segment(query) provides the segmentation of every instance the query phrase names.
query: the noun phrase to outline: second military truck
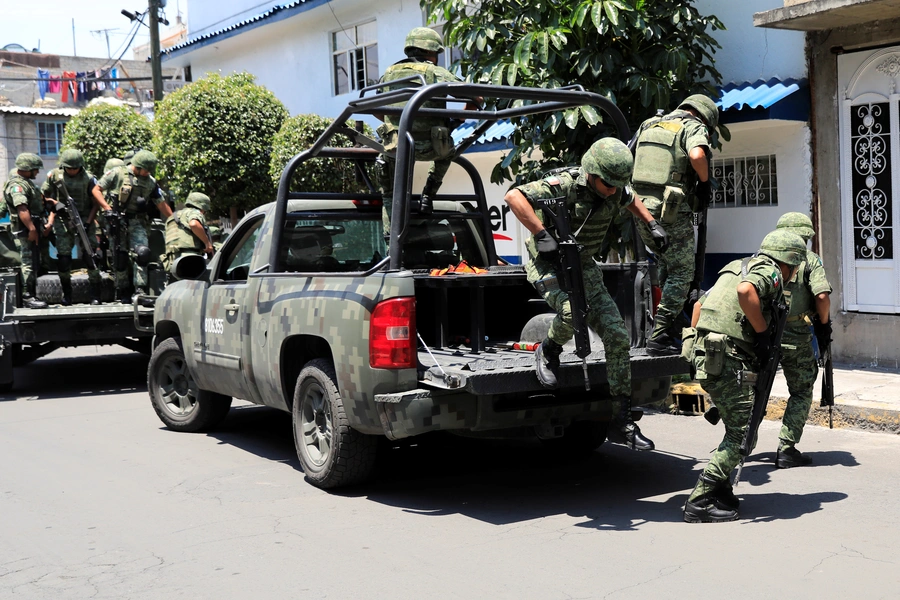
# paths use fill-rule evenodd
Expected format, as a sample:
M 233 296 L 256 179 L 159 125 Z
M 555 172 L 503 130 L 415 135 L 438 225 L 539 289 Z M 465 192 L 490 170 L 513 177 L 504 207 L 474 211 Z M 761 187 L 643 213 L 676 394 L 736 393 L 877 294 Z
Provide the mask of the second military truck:
M 184 279 L 168 286 L 156 302 L 154 350 L 148 370 L 149 393 L 156 413 L 169 429 L 198 432 L 213 427 L 227 415 L 233 396 L 292 413 L 296 451 L 309 482 L 326 489 L 360 482 L 373 475 L 379 438 L 399 439 L 438 430 L 502 436 L 525 429 L 551 444 L 578 450 L 593 449 L 603 443 L 612 412 L 602 346 L 596 338 L 587 364 L 591 391 L 586 390 L 580 358 L 564 353 L 558 390 L 544 390 L 535 376 L 532 352 L 515 348 L 517 343 L 542 340 L 553 315 L 526 280 L 523 267 L 502 264 L 496 256 L 482 181 L 474 167 L 460 155 L 494 121 L 591 105 L 605 112 L 621 138 L 628 139 L 628 128 L 619 110 L 605 98 L 576 88 L 547 90 L 454 83 L 415 87 L 384 93 L 363 92 L 310 149 L 293 158 L 282 174 L 277 201 L 252 211 L 237 226 L 206 269 L 191 273 L 190 260 L 176 266 Z M 412 142 L 408 126 L 417 115 L 478 120 L 472 134 L 459 144 L 456 162 L 472 180 L 472 194 L 436 196 L 433 214 L 418 213 L 418 194 L 411 194 Z M 603 265 L 607 283 L 633 334 L 632 367 L 636 404 L 665 398 L 672 375 L 687 371 L 679 357 L 648 357 L 641 347 L 651 324 L 651 266 L 645 261 Z M 382 234 L 382 200 L 370 174 L 381 145 L 344 125 L 353 115 L 388 114 L 401 114 L 389 243 Z M 362 193 L 321 193 L 290 190 L 293 173 L 303 161 L 325 157 L 349 161 L 355 166 Z M 474 110 L 429 107 L 461 97 L 495 98 L 503 108 Z M 354 149 L 327 146 L 336 134 L 356 140 Z

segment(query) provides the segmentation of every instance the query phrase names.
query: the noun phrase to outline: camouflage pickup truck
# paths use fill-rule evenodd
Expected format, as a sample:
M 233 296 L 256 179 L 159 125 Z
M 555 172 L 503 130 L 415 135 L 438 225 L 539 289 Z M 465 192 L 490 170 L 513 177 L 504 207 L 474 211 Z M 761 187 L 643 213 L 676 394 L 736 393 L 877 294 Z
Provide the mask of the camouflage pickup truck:
M 216 426 L 228 412 L 233 396 L 292 413 L 296 451 L 309 482 L 326 489 L 357 483 L 372 476 L 380 438 L 395 440 L 439 430 L 501 437 L 526 430 L 557 447 L 591 451 L 603 442 L 612 412 L 601 343 L 595 337 L 588 363 L 591 392 L 585 389 L 581 360 L 564 352 L 558 390 L 542 389 L 534 373 L 532 352 L 515 349 L 515 343 L 541 341 L 553 315 L 526 280 L 523 267 L 502 264 L 496 256 L 482 181 L 471 163 L 458 154 L 455 160 L 472 181 L 472 194 L 436 196 L 431 215 L 417 212 L 418 195 L 410 193 L 411 143 L 407 128 L 416 111 L 481 121 L 471 136 L 459 144 L 460 153 L 495 120 L 591 104 L 608 114 L 624 140 L 629 131 L 620 112 L 604 98 L 579 89 L 543 90 L 463 84 L 439 84 L 381 94 L 362 94 L 310 149 L 293 158 L 283 172 L 276 202 L 254 210 L 241 221 L 207 267 L 184 260 L 175 267 L 181 280 L 167 287 L 156 302 L 154 349 L 147 374 L 153 408 L 168 428 L 195 432 Z M 650 327 L 652 269 L 645 259 L 635 263 L 603 265 L 607 283 L 633 333 L 632 366 L 636 404 L 664 398 L 672 375 L 687 370 L 678 357 L 648 357 L 641 347 Z M 389 245 L 382 235 L 381 199 L 369 174 L 381 146 L 344 125 L 353 114 L 389 113 L 402 114 Z M 300 162 L 319 156 L 351 160 L 368 191 L 350 194 L 291 191 L 292 174 Z M 464 96 L 529 101 L 504 103 L 511 108 L 473 111 L 421 108 L 427 99 Z M 337 133 L 356 139 L 357 148 L 338 148 L 325 145 Z M 441 274 L 444 268 L 464 262 L 470 268 Z M 400 99 L 408 101 L 405 110 L 389 106 Z

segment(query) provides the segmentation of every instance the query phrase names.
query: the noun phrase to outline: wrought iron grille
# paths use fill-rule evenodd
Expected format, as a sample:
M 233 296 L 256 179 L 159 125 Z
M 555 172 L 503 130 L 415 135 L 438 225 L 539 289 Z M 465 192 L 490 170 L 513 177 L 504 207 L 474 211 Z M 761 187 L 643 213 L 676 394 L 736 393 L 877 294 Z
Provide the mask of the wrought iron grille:
M 892 198 L 890 128 L 889 103 L 875 103 L 854 106 L 850 109 L 852 174 L 851 179 L 854 244 L 855 259 L 893 259 L 892 219 Z
M 777 172 L 775 155 L 767 155 L 717 159 L 712 162 L 713 176 L 719 181 L 719 188 L 713 192 L 712 208 L 767 206 L 774 206 L 778 205 L 777 192 Z

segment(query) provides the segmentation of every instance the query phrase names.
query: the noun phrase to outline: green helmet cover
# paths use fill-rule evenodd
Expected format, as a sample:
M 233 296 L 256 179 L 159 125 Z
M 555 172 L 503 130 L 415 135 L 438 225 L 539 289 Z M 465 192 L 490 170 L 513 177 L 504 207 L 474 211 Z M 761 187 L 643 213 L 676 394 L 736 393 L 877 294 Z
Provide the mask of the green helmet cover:
M 717 127 L 719 116 L 718 108 L 714 101 L 707 96 L 702 94 L 695 94 L 686 98 L 677 108 L 691 108 L 697 111 L 710 129 L 714 129 Z
M 126 164 L 123 159 L 116 158 L 112 158 L 107 160 L 104 166 L 104 173 L 116 167 L 120 166 L 124 166 Z
M 191 192 L 188 196 L 184 206 L 191 206 L 205 212 L 209 211 L 210 207 L 210 199 L 207 195 L 200 192 Z
M 439 53 L 443 52 L 443 42 L 439 34 L 432 29 L 425 27 L 417 27 L 410 31 L 406 38 L 405 43 L 404 51 L 408 56 L 412 50 L 414 54 L 415 49 Z
M 138 168 L 144 169 L 153 173 L 157 165 L 157 157 L 151 152 L 147 150 L 141 150 L 135 153 L 131 161 L 131 164 Z
M 141 150 L 140 148 L 135 148 L 128 151 L 124 154 L 122 159 L 125 165 L 131 164 L 132 159 L 137 152 Z
M 83 168 L 84 164 L 84 158 L 82 153 L 76 149 L 67 149 L 60 154 L 59 165 L 64 168 Z
M 582 167 L 585 172 L 599 177 L 613 186 L 622 187 L 628 183 L 632 174 L 634 162 L 632 153 L 623 142 L 615 138 L 607 137 L 596 141 L 582 157 Z
M 806 242 L 798 235 L 784 229 L 776 229 L 765 236 L 760 246 L 759 253 L 771 257 L 777 261 L 793 267 L 797 266 L 805 260 L 807 251 Z
M 800 236 L 806 241 L 812 238 L 815 234 L 812 222 L 808 215 L 798 212 L 789 212 L 781 216 L 778 221 L 776 227 L 777 230 L 785 230 Z
M 37 155 L 33 153 L 21 153 L 16 158 L 15 165 L 18 170 L 29 171 L 43 169 L 43 160 Z

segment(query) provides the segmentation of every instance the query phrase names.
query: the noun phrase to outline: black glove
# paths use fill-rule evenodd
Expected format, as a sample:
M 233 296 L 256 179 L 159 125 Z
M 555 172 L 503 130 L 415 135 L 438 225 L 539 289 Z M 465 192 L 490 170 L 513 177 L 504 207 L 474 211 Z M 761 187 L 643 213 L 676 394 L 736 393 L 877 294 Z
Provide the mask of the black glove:
M 652 220 L 647 224 L 649 228 L 651 236 L 655 243 L 659 252 L 664 252 L 667 248 L 669 244 L 667 233 L 663 227 L 656 220 Z
M 534 235 L 536 248 L 541 258 L 551 263 L 556 263 L 559 257 L 558 244 L 551 234 L 545 228 Z
M 712 189 L 711 180 L 704 181 L 706 182 L 700 181 L 697 184 L 694 192 L 698 200 L 701 200 L 697 204 L 701 209 L 709 206 L 712 200 Z
M 67 208 L 65 204 L 61 202 L 57 202 L 52 205 L 51 212 L 57 213 L 61 216 L 66 216 L 67 212 Z
M 813 321 L 814 334 L 817 340 L 820 350 L 828 348 L 832 340 L 833 329 L 831 319 L 826 323 L 821 322 L 818 316 L 816 316 Z
M 691 289 L 689 293 L 688 300 L 689 304 L 692 306 L 696 304 L 702 294 L 701 289 Z
M 769 329 L 760 333 L 754 332 L 754 342 L 753 347 L 754 353 L 761 366 L 765 365 L 769 361 L 771 350 L 771 342 Z

